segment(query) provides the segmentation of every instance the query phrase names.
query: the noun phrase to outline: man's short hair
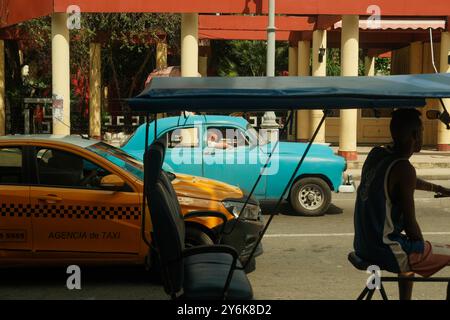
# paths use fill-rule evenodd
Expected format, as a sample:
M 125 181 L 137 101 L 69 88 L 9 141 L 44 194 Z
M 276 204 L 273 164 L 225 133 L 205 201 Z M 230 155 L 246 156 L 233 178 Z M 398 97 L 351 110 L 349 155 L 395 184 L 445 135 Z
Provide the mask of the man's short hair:
M 421 116 L 421 112 L 416 109 L 412 108 L 406 109 L 398 109 L 392 112 L 392 118 L 390 123 L 390 127 L 391 135 L 394 141 L 400 143 L 408 139 L 413 135 L 420 129 L 422 125 Z

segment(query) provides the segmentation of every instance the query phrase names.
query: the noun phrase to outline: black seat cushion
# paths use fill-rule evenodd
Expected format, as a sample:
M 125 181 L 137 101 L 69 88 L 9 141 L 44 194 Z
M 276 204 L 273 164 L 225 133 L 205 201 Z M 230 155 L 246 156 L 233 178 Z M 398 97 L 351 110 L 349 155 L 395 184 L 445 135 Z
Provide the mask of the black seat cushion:
M 153 189 L 160 176 L 165 155 L 165 149 L 163 144 L 157 141 L 150 145 L 148 149 L 144 155 L 144 164 L 145 168 L 144 173 L 144 182 L 145 190 L 148 192 Z
M 147 196 L 150 207 L 150 212 L 153 228 L 153 238 L 155 245 L 158 249 L 160 261 L 163 267 L 163 271 L 168 273 L 164 277 L 165 290 L 169 294 L 176 293 L 181 290 L 183 283 L 183 257 L 185 234 L 184 222 L 179 211 L 179 204 L 172 199 L 162 183 L 158 181 L 154 187 Z
M 231 255 L 224 253 L 203 253 L 194 255 L 185 258 L 185 264 L 193 265 L 197 264 L 206 263 L 226 264 L 231 265 L 233 259 Z M 242 267 L 238 259 L 237 261 L 237 267 Z
M 356 268 L 360 270 L 367 270 L 369 266 L 373 265 L 374 264 L 361 258 L 354 252 L 352 252 L 348 254 L 348 259 L 352 265 Z
M 223 292 L 226 280 L 229 273 L 232 259 L 230 255 L 226 254 L 212 253 L 199 254 L 185 258 L 184 298 L 189 299 L 207 299 L 218 300 L 223 298 Z M 253 293 L 252 288 L 247 276 L 243 270 L 235 269 L 227 293 L 227 299 L 232 300 L 249 300 L 253 298 Z M 242 267 L 239 262 L 237 267 Z

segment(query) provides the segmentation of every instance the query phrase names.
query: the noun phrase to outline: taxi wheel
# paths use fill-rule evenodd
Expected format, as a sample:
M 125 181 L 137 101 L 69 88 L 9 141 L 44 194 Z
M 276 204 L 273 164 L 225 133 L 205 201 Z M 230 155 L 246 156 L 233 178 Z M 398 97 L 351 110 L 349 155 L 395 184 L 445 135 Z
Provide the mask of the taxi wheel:
M 297 214 L 307 216 L 320 216 L 325 214 L 331 203 L 331 190 L 327 183 L 323 179 L 312 177 L 304 178 L 299 180 L 292 186 L 290 194 L 290 201 L 291 205 Z
M 188 248 L 197 246 L 202 245 L 214 245 L 214 242 L 206 233 L 199 229 L 191 226 L 190 226 L 186 228 L 185 239 L 185 244 L 186 248 Z

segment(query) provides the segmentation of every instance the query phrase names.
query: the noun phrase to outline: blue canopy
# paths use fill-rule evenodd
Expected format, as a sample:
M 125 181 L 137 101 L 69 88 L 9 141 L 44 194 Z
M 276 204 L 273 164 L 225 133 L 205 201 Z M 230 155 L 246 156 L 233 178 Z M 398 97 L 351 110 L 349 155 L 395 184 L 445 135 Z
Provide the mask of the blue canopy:
M 130 106 L 134 111 L 159 112 L 166 112 L 187 110 L 192 111 L 254 111 L 300 109 L 382 108 L 421 107 L 425 105 L 427 98 L 450 98 L 450 74 L 422 74 L 414 75 L 364 77 L 218 77 L 197 78 L 191 77 L 182 78 L 156 77 L 146 89 L 136 97 L 128 100 Z

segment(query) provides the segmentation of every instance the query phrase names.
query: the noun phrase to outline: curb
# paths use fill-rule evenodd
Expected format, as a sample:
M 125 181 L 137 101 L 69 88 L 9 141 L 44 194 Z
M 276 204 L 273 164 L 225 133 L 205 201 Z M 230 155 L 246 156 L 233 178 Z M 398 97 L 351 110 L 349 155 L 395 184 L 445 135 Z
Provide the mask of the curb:
M 412 162 L 412 165 L 417 169 L 450 169 L 450 162 Z M 350 169 L 359 170 L 357 169 L 362 169 L 364 163 L 362 162 L 348 162 L 347 164 L 347 168 Z
M 443 175 L 435 174 L 426 174 L 422 175 L 418 173 L 417 176 L 418 177 L 425 180 L 450 180 L 450 174 Z M 353 180 L 360 181 L 361 179 L 361 174 L 359 173 L 357 174 L 349 173 L 352 174 Z

